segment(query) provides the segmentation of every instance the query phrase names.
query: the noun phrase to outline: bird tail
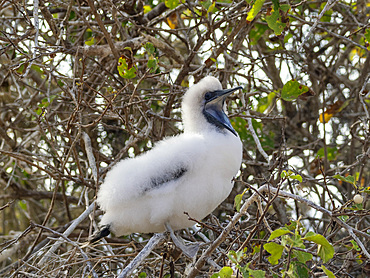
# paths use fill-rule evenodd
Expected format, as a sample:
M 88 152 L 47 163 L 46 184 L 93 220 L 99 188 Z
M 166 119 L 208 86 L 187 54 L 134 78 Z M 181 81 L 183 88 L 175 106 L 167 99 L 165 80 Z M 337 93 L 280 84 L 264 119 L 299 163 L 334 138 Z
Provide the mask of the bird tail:
M 109 235 L 111 231 L 110 230 L 110 225 L 105 225 L 101 227 L 100 230 L 94 233 L 89 240 L 89 244 L 91 244 L 100 240 L 100 239 Z

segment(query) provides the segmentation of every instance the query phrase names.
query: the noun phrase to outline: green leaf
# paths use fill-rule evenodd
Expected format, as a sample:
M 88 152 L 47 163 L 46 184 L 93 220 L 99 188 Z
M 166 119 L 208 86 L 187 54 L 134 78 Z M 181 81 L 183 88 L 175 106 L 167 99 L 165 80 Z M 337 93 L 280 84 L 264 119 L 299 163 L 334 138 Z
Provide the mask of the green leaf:
M 85 41 L 85 44 L 89 46 L 94 45 L 95 41 L 95 38 L 93 37 L 90 38 L 92 39 Z
M 321 268 L 327 276 L 329 278 L 336 278 L 336 276 L 329 270 L 323 265 L 321 265 Z
M 207 10 L 207 13 L 211 13 L 216 11 L 217 10 L 215 6 L 216 2 L 217 1 L 212 1 L 212 3 Z
M 37 105 L 42 108 L 44 107 L 44 108 L 48 107 L 50 103 L 49 104 L 48 98 L 44 98 L 40 101 L 42 102 Z
M 249 270 L 248 266 L 241 266 L 239 265 L 237 266 L 240 273 L 241 273 L 241 277 L 249 277 L 247 278 L 251 277 L 249 273 L 250 268 Z
M 283 246 L 274 242 L 271 242 L 264 244 L 263 248 L 272 255 L 269 258 L 268 256 L 268 261 L 273 265 L 274 265 L 278 264 L 278 260 L 281 258 L 284 248 Z
M 279 229 L 278 229 L 272 232 L 268 240 L 269 241 L 270 241 L 276 238 L 289 233 L 293 234 L 292 233 L 290 230 L 284 227 Z
M 365 32 L 365 38 L 370 44 L 370 28 L 367 28 Z
M 280 175 L 281 178 L 285 178 L 288 177 L 288 172 L 285 170 L 283 170 Z
M 233 127 L 239 135 L 242 140 L 248 140 L 249 138 L 249 134 L 247 128 L 246 129 L 247 123 L 245 119 L 239 117 L 235 117 L 231 119 L 230 120 Z
M 367 48 L 369 51 L 370 49 L 370 28 L 367 28 L 364 35 L 365 37 L 365 39 L 369 45 Z
M 340 216 L 337 217 L 342 221 L 345 222 L 349 219 L 349 216 L 347 215 L 342 215 Z
M 265 271 L 259 270 L 254 270 L 249 268 L 250 263 L 249 263 L 244 266 L 243 267 L 238 265 L 239 266 L 237 266 L 242 275 L 242 277 L 247 278 L 251 277 L 256 278 L 265 278 Z
M 292 38 L 293 38 L 293 34 L 291 33 L 289 33 L 285 35 L 284 38 L 284 44 L 287 43 L 288 43 L 289 39 Z
M 333 13 L 333 11 L 334 10 L 331 9 L 327 10 L 321 18 L 320 21 L 325 22 L 331 22 L 331 17 Z M 320 14 L 321 12 L 324 8 L 326 5 L 326 3 L 322 3 L 320 7 Z
M 38 66 L 33 64 L 32 66 L 31 64 L 31 69 L 32 69 L 41 74 L 44 74 L 44 71 Z
M 313 258 L 313 255 L 310 253 L 309 253 L 302 251 L 297 250 L 293 250 L 293 254 L 298 260 L 300 262 L 305 264 L 305 263 Z
M 267 134 L 265 134 L 263 128 L 263 124 L 254 119 L 252 119 L 252 121 L 253 127 L 258 135 L 259 138 L 262 146 L 264 150 L 271 150 L 275 149 L 274 136 L 276 135 L 271 131 Z M 253 138 L 246 127 L 248 126 L 247 122 L 243 119 L 239 117 L 235 117 L 231 119 L 230 120 L 230 121 L 233 127 L 239 135 L 246 145 L 255 145 L 255 143 Z
M 121 57 L 119 58 L 119 62 L 117 68 L 117 69 L 121 77 L 128 79 L 131 79 L 136 77 L 136 69 L 133 67 L 132 67 L 129 69 L 125 58 Z
M 316 235 L 316 233 L 314 232 L 310 231 L 306 233 L 305 237 L 308 237 Z
M 249 12 L 246 20 L 250 22 L 251 21 L 255 18 L 261 9 L 265 1 L 266 0 L 256 0 L 253 5 L 253 6 Z
M 245 193 L 247 190 L 246 188 L 242 193 L 235 196 L 234 202 L 234 206 L 239 213 L 241 205 L 242 198 Z
M 44 98 L 40 101 L 42 102 L 38 104 L 39 107 L 43 107 L 45 108 L 49 106 L 57 96 L 58 95 L 52 95 L 48 98 Z
M 70 15 L 68 21 L 69 21 L 73 20 L 76 16 L 75 12 L 72 10 L 70 13 Z
M 318 244 L 318 255 L 320 256 L 324 263 L 328 262 L 331 258 L 333 258 L 334 253 L 334 249 L 332 245 L 328 242 L 326 238 L 320 234 L 314 234 L 316 235 L 308 236 L 307 235 L 302 239 L 309 241 L 311 241 L 317 244 Z
M 335 147 L 327 147 L 327 152 L 328 158 L 327 156 L 328 161 L 332 161 L 336 159 L 339 153 L 337 148 Z M 325 156 L 325 152 L 324 148 L 320 148 L 317 153 L 317 154 L 320 158 L 324 158 Z
M 267 25 L 256 23 L 252 29 L 249 34 L 249 38 L 251 41 L 251 45 L 255 45 L 259 42 L 258 41 L 263 35 L 268 28 L 269 30 L 269 27 Z
M 291 175 L 290 178 L 293 179 L 297 180 L 302 183 L 302 177 L 301 176 L 297 174 L 298 175 Z
M 279 11 L 274 9 L 271 15 L 267 16 L 266 17 L 266 22 L 267 22 L 269 27 L 274 31 L 275 35 L 281 35 L 281 34 L 286 26 L 286 23 L 281 23 L 283 22 L 279 21 L 280 16 Z
M 267 97 L 262 97 L 264 98 L 259 99 L 257 106 L 257 112 L 263 113 L 271 104 L 274 99 L 276 95 L 276 93 L 275 92 L 271 92 Z
M 251 270 L 250 268 L 249 273 L 252 276 L 250 277 L 257 278 L 263 278 L 267 277 L 265 275 L 265 271 L 259 270 Z
M 309 89 L 307 86 L 300 84 L 298 81 L 292 80 L 290 81 L 289 81 L 283 86 L 281 94 L 282 99 L 286 100 L 287 101 L 291 101 L 297 99 L 300 95 L 305 93 L 309 91 Z
M 208 12 L 206 13 L 211 13 L 217 10 L 215 6 L 216 2 L 215 0 L 207 0 L 205 1 L 201 1 L 200 3 L 203 8 Z
M 289 223 L 284 225 L 285 227 L 286 228 L 291 231 L 296 230 L 297 226 L 297 221 L 295 221 L 291 220 Z
M 21 209 L 27 211 L 27 206 L 26 202 L 22 200 L 23 201 L 18 201 L 18 204 Z
M 296 277 L 303 278 L 309 278 L 309 270 L 305 264 L 296 261 L 292 261 L 294 262 L 291 262 L 289 269 L 286 273 L 289 277 L 294 278 L 298 278 Z
M 272 1 L 274 5 L 274 9 L 278 9 L 280 6 L 279 0 L 272 0 Z
M 151 11 L 152 9 L 150 5 L 144 5 L 143 8 L 144 14 L 145 14 Z
M 123 77 L 127 79 L 131 79 L 136 77 L 136 69 L 134 68 L 130 68 L 132 69 L 127 70 L 123 76 Z
M 355 182 L 355 177 L 350 175 L 349 175 L 345 177 L 338 174 L 336 175 L 334 175 L 333 178 L 336 178 L 344 182 L 345 182 L 355 185 L 356 181 Z
M 232 250 L 230 251 L 229 251 L 228 255 L 227 255 L 230 260 L 234 263 L 236 264 L 240 264 L 238 263 L 242 261 L 241 260 L 245 257 L 245 255 L 244 251 L 240 251 L 236 252 Z
M 360 204 L 355 204 L 350 207 L 347 208 L 354 211 L 363 210 L 363 206 L 362 203 Z
M 260 252 L 261 245 L 259 244 L 257 244 L 253 246 L 253 248 L 252 255 L 253 255 Z
M 157 70 L 158 66 L 158 60 L 155 56 L 155 59 L 153 56 L 152 58 L 148 60 L 147 65 L 147 67 L 151 69 L 150 72 L 153 73 Z
M 173 9 L 180 5 L 180 1 L 178 0 L 165 0 L 165 6 L 170 9 Z
M 300 248 L 305 248 L 305 246 L 301 237 L 299 234 L 296 234 L 293 236 L 286 235 L 282 237 L 281 244 L 284 246 L 292 246 Z
M 234 201 L 234 205 L 236 209 L 237 212 L 241 211 L 240 210 L 240 208 L 243 194 L 242 196 L 242 194 L 238 194 L 237 196 L 236 194 Z
M 267 15 L 266 18 L 266 23 L 267 21 L 269 27 L 274 31 L 275 35 L 281 35 L 287 25 L 287 23 L 289 20 L 289 18 L 285 18 L 283 21 L 280 11 L 287 12 L 290 8 L 291 7 L 287 4 L 283 4 L 278 7 L 274 6 L 271 15 Z
M 212 275 L 211 278 L 231 278 L 233 274 L 233 270 L 229 267 L 225 266 L 227 267 L 223 267 L 219 272 Z
M 25 73 L 27 68 L 28 68 L 29 63 L 27 62 L 22 63 L 17 69 L 16 67 L 16 72 L 19 74 L 23 74 Z
M 152 54 L 154 55 L 156 51 L 156 50 L 153 44 L 149 42 L 148 41 L 145 45 L 145 48 L 148 53 L 148 54 Z
M 146 278 L 147 276 L 148 275 L 144 272 L 141 272 L 138 276 L 138 278 Z
M 37 108 L 35 111 L 38 116 L 40 116 L 42 114 L 43 110 L 41 108 Z
M 357 251 L 361 251 L 361 249 L 358 245 L 356 241 L 352 240 L 350 240 L 351 244 L 352 242 L 353 248 L 354 249 Z

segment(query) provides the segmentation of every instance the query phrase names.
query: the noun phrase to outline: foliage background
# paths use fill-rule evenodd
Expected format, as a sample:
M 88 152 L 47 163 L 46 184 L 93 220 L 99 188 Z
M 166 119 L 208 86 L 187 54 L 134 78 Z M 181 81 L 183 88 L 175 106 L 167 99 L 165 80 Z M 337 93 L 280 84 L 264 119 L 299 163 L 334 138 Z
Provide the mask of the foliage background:
M 272 198 L 274 194 L 267 194 L 258 207 L 254 203 L 199 270 L 195 269 L 192 261 L 182 256 L 175 262 L 168 256 L 170 252 L 161 245 L 136 270 L 143 277 L 159 277 L 166 274 L 178 277 L 184 275 L 203 277 L 258 276 L 264 271 L 265 277 L 306 277 L 321 276 L 326 268 L 338 277 L 370 277 L 369 241 L 369 153 L 370 5 L 365 1 L 234 1 L 94 1 L 90 0 L 62 1 L 32 1 L 2 0 L 0 4 L 0 160 L 1 276 L 9 277 L 79 277 L 88 275 L 110 277 L 118 274 L 142 248 L 150 235 L 134 235 L 122 238 L 111 237 L 99 245 L 81 250 L 78 244 L 84 242 L 97 227 L 100 212 L 98 208 L 76 227 L 49 258 L 47 252 L 69 225 L 92 203 L 97 190 L 107 171 L 120 159 L 135 156 L 149 149 L 162 138 L 181 132 L 180 101 L 187 87 L 207 75 L 218 76 L 224 88 L 242 85 L 244 90 L 230 98 L 228 105 L 229 115 L 244 144 L 243 164 L 232 194 L 205 222 L 199 231 L 183 231 L 182 236 L 192 241 L 209 242 L 203 246 L 199 255 L 214 241 L 236 212 L 233 201 L 247 200 L 256 189 L 266 184 L 302 197 L 329 211 L 330 215 L 291 198 Z M 275 243 L 285 247 L 276 261 L 269 260 L 270 254 L 265 247 L 273 230 L 277 230 L 289 223 L 291 233 L 276 239 Z M 315 241 L 301 241 L 308 231 L 323 236 L 336 251 L 331 259 L 318 255 Z M 265 152 L 259 151 L 251 131 L 252 125 Z M 359 193 L 364 199 L 355 205 L 352 197 Z M 298 254 L 312 254 L 302 259 Z

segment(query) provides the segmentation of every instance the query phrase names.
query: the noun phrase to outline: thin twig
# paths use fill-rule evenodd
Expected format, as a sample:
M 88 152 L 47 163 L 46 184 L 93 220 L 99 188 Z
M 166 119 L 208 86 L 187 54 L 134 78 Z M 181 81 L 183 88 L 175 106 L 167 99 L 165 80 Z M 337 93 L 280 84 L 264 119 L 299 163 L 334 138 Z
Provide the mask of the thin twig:
M 59 236 L 60 237 L 59 241 L 60 243 L 59 245 L 63 243 L 62 239 L 70 243 L 77 248 L 83 257 L 86 261 L 86 263 L 90 269 L 92 274 L 94 278 L 98 278 L 98 277 L 97 273 L 93 270 L 93 267 L 91 263 L 88 259 L 89 259 L 87 255 L 81 248 L 78 243 L 75 242 L 69 239 L 65 234 L 65 233 L 62 234 L 51 229 L 47 227 L 34 223 L 31 222 L 31 226 L 39 227 L 40 228 L 48 231 Z M 43 264 L 44 263 L 40 264 L 38 264 L 42 266 Z
M 63 238 L 67 238 L 76 228 L 93 210 L 95 206 L 95 201 L 90 204 L 90 205 L 79 217 L 75 219 L 62 235 L 61 237 Z M 39 262 L 38 265 L 41 266 L 51 257 L 60 246 L 63 242 L 61 238 L 57 241 L 53 245 L 43 257 Z
M 291 198 L 301 202 L 305 203 L 310 206 L 319 211 L 328 215 L 335 221 L 349 232 L 351 236 L 356 242 L 362 250 L 366 256 L 366 257 L 370 259 L 370 255 L 363 244 L 356 235 L 355 232 L 370 239 L 370 236 L 358 230 L 354 229 L 347 224 L 335 217 L 333 217 L 331 211 L 328 210 L 300 196 L 286 192 L 270 186 L 264 185 L 257 190 L 258 192 L 253 193 L 252 196 L 247 199 L 240 210 L 240 212 L 236 213 L 232 219 L 219 236 L 208 248 L 201 256 L 197 261 L 194 266 L 189 273 L 187 277 L 189 278 L 194 277 L 198 274 L 199 270 L 203 267 L 208 258 L 222 242 L 224 242 L 228 235 L 235 225 L 253 202 L 257 200 L 259 194 L 268 193 L 278 194 L 279 196 Z
M 122 278 L 129 277 L 132 273 L 144 260 L 152 251 L 158 245 L 165 239 L 166 235 L 166 233 L 157 233 L 153 235 L 149 241 L 136 257 L 132 260 L 128 266 L 122 271 L 118 277 L 118 278 Z
M 319 15 L 315 22 L 310 29 L 308 33 L 304 38 L 298 49 L 298 52 L 302 51 L 303 46 L 314 31 L 316 28 L 316 27 L 320 21 L 320 20 L 327 10 L 328 10 L 333 7 L 338 0 L 328 0 L 324 8 Z
M 270 163 L 269 157 L 265 151 L 264 151 L 262 146 L 254 129 L 252 123 L 251 116 L 249 110 L 246 111 L 247 119 L 246 117 L 248 124 L 248 129 L 250 132 L 256 144 L 258 150 L 268 163 L 269 161 Z

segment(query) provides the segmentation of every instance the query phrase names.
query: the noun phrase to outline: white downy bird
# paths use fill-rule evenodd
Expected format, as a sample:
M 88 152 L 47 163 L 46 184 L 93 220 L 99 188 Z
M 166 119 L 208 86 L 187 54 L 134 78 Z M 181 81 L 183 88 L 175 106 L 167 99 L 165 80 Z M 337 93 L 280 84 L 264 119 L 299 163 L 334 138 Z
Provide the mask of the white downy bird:
M 151 233 L 169 231 L 174 242 L 188 256 L 195 256 L 194 252 L 185 248 L 174 235 L 173 231 L 193 226 L 194 222 L 189 220 L 186 212 L 193 218 L 201 220 L 215 209 L 231 192 L 233 185 L 233 178 L 240 168 L 242 157 L 242 144 L 238 135 L 232 126 L 223 108 L 226 97 L 242 87 L 223 90 L 218 79 L 208 76 L 189 89 L 183 97 L 182 106 L 182 116 L 184 127 L 184 133 L 161 141 L 151 150 L 134 158 L 125 159 L 116 164 L 108 173 L 97 195 L 97 201 L 100 207 L 105 213 L 101 220 L 102 230 L 89 242 L 94 242 L 107 235 L 112 231 L 118 236 L 134 233 Z

